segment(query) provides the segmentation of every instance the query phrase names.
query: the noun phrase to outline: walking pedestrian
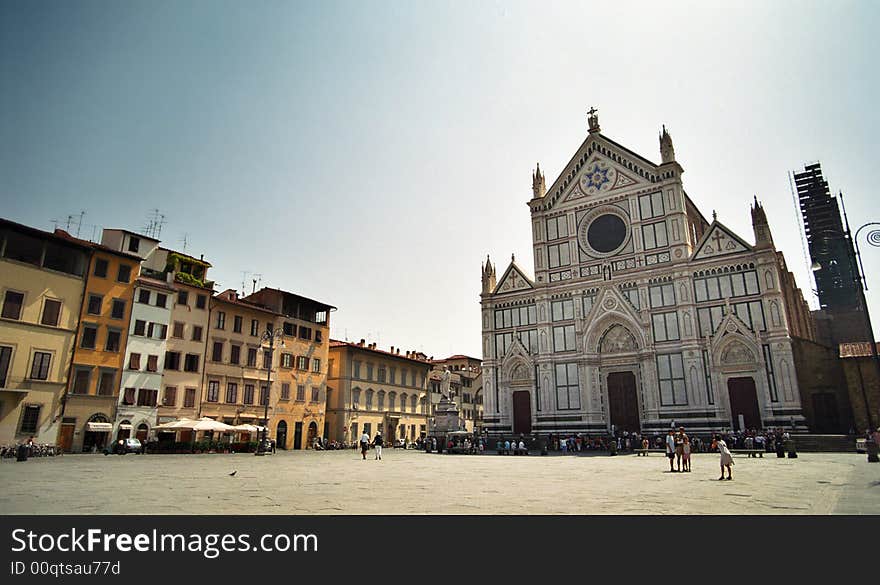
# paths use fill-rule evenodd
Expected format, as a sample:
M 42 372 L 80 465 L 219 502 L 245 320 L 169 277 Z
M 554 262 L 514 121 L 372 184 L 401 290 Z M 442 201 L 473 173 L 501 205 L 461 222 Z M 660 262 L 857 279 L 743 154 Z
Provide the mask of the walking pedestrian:
M 669 460 L 670 468 L 670 472 L 675 472 L 674 464 L 675 454 L 675 442 L 674 431 L 670 429 L 666 438 L 666 455 Z
M 724 440 L 716 437 L 713 441 L 712 447 L 717 448 L 720 454 L 721 476 L 717 479 L 724 480 L 724 470 L 727 469 L 727 480 L 732 480 L 731 467 L 734 464 L 732 456 Z
M 378 431 L 373 441 L 373 444 L 375 452 L 375 460 L 381 460 L 383 441 L 381 434 L 382 433 Z
M 365 431 L 360 438 L 360 444 L 362 456 L 362 460 L 366 460 L 366 455 L 369 447 L 370 439 L 368 434 Z

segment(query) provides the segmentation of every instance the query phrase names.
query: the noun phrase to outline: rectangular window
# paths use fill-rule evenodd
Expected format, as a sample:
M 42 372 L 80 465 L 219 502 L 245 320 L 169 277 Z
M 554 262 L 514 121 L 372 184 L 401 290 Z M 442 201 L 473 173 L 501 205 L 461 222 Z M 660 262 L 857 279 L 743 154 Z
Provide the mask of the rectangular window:
M 242 329 L 243 319 L 240 315 L 235 315 L 233 321 L 233 333 L 241 333 Z
M 164 393 L 162 405 L 172 407 L 176 406 L 176 387 L 171 386 L 167 386 Z
M 125 313 L 126 304 L 125 300 L 121 299 L 113 299 L 111 307 L 111 318 L 116 319 L 124 319 Z
M 714 333 L 717 329 L 726 313 L 726 308 L 723 306 L 716 306 L 712 307 L 702 307 L 697 310 L 701 338 Z
M 114 394 L 115 382 L 115 371 L 101 371 L 98 385 L 97 394 L 101 396 L 111 396 Z
M 764 317 L 763 308 L 761 301 L 749 301 L 751 302 L 737 303 L 733 305 L 734 311 L 738 318 L 743 321 L 746 325 L 754 331 L 766 331 L 766 325 Z
M 567 266 L 571 264 L 570 257 L 570 247 L 567 241 L 563 243 L 548 246 L 548 264 L 549 268 L 555 268 L 563 266 Z
M 283 400 L 289 400 L 290 398 L 290 384 L 288 383 L 282 383 L 281 390 L 281 395 L 280 399 Z
M 90 385 L 91 368 L 78 368 L 75 372 L 73 385 L 70 391 L 74 394 L 88 394 Z
M 37 433 L 41 406 L 35 405 L 25 405 L 22 409 L 21 425 L 19 431 L 20 434 L 33 435 Z
M 315 336 L 314 341 L 318 343 L 322 342 L 322 332 L 320 329 L 316 329 L 315 332 Z
M 660 388 L 660 397 L 661 405 L 666 406 L 672 406 L 687 405 L 687 397 L 682 356 L 680 353 L 660 355 L 657 356 L 658 377 Z
M 140 361 L 141 353 L 130 353 L 129 358 L 129 363 L 128 368 L 131 370 L 140 370 Z M 166 355 L 166 363 L 167 361 L 167 354 Z
M 197 392 L 196 388 L 186 388 L 185 391 L 184 403 L 184 407 L 194 407 L 195 405 L 196 392 Z
M 57 326 L 59 322 L 61 307 L 61 302 L 56 300 L 48 299 L 44 300 L 43 312 L 41 318 L 41 325 Z
M 158 395 L 158 390 L 154 389 L 145 389 L 141 388 L 138 394 L 138 406 L 143 406 L 154 407 L 157 405 Z
M 361 379 L 361 363 L 358 361 L 352 361 L 352 377 L 356 379 Z M 404 375 L 404 381 L 405 379 L 405 373 Z M 402 384 L 406 384 L 403 381 Z
M 110 352 L 118 352 L 120 349 L 121 331 L 114 329 L 108 329 L 106 341 L 105 346 L 105 351 Z
M 172 338 L 183 339 L 184 335 L 184 322 L 173 322 Z
M 746 294 L 750 295 L 759 294 L 760 292 L 758 284 L 756 272 L 754 271 L 750 271 L 744 273 L 746 288 Z
M 649 295 L 651 308 L 655 308 L 673 306 L 675 305 L 674 285 L 670 283 L 665 284 L 649 286 Z
M 311 340 L 312 336 L 312 329 L 307 327 L 299 326 L 299 338 L 309 340 Z
M 217 318 L 215 328 L 221 330 L 225 328 L 225 316 L 226 318 L 225 312 L 219 311 L 216 316 Z
M 254 348 L 249 348 L 247 358 L 247 367 L 256 367 L 257 355 L 257 350 Z
M 120 264 L 117 274 L 117 281 L 123 283 L 129 283 L 131 276 L 131 266 Z
M 140 239 L 135 237 L 130 236 L 128 243 L 128 251 L 136 253 L 140 250 L 139 249 Z
M 254 402 L 254 398 L 255 386 L 252 384 L 247 384 L 244 386 L 243 403 L 247 405 L 252 405 Z
M 230 359 L 230 363 L 236 365 L 240 365 L 240 360 L 241 346 L 236 345 L 232 345 L 231 348 Z
M 556 384 L 557 404 L 558 410 L 571 410 L 580 408 L 580 398 L 577 367 L 575 363 L 555 364 Z
M 200 356 L 197 354 L 188 354 L 185 356 L 184 371 L 189 372 L 198 372 L 199 368 Z
M 158 355 L 148 355 L 146 370 L 148 372 L 158 372 Z
M 537 316 L 536 305 L 531 304 L 511 309 L 500 309 L 495 311 L 495 317 L 496 329 L 516 327 L 527 325 L 532 325 L 537 323 Z
M 225 402 L 229 404 L 235 404 L 237 401 L 237 383 L 229 382 L 227 385 L 226 393 Z
M 177 292 L 177 299 L 176 304 L 185 306 L 188 305 L 188 291 L 182 290 Z
M 308 370 L 309 358 L 304 356 L 297 356 L 297 369 L 302 370 Z M 371 369 L 371 366 L 368 366 L 368 370 Z
M 141 304 L 149 304 L 151 295 L 150 291 L 146 289 L 140 289 L 138 292 L 138 298 L 137 302 Z
M 297 401 L 304 401 L 305 399 L 305 385 L 299 384 L 301 385 L 297 385 L 297 389 L 296 398 Z
M 767 377 L 770 396 L 772 402 L 778 402 L 779 400 L 776 382 L 775 379 L 772 355 L 770 345 L 764 343 L 762 346 L 765 368 L 765 372 Z
M 714 405 L 714 399 L 713 386 L 711 377 L 709 357 L 708 356 L 708 351 L 704 349 L 702 352 L 702 358 L 706 388 L 707 396 L 707 404 Z
M 180 361 L 181 353 L 179 352 L 168 351 L 165 355 L 165 369 L 167 370 L 180 371 Z
M 40 380 L 48 380 L 49 368 L 51 360 L 51 353 L 36 351 L 34 353 L 30 376 L 31 379 Z
M 100 315 L 102 307 L 102 296 L 100 295 L 90 294 L 87 306 L 87 313 L 93 315 Z
M 662 216 L 664 212 L 664 209 L 661 192 L 657 192 L 649 195 L 640 196 L 639 200 L 640 218 L 644 220 Z
M 263 384 L 260 387 L 260 406 L 264 406 L 268 404 L 269 398 L 269 390 L 267 385 Z
M 389 382 L 392 384 L 396 384 L 396 368 L 391 366 L 390 371 L 390 377 Z M 333 365 L 333 361 L 331 360 L 330 362 L 331 370 Z
M 621 292 L 636 309 L 640 309 L 640 299 L 638 289 L 637 287 L 621 288 Z
M 219 402 L 219 381 L 213 380 L 208 381 L 206 399 L 207 402 Z
M 570 320 L 574 318 L 573 309 L 573 301 L 570 299 L 567 300 L 555 301 L 551 301 L 551 308 L 552 320 L 555 321 Z
M 134 328 L 133 333 L 135 335 L 142 336 L 146 336 L 146 327 L 147 323 L 143 320 L 135 320 Z
M 554 347 L 554 352 L 571 351 L 576 349 L 575 340 L 575 332 L 574 325 L 566 325 L 553 327 Z
M 212 361 L 217 362 L 221 362 L 222 360 L 223 346 L 223 342 L 214 342 L 212 350 Z
M 668 245 L 666 226 L 665 222 L 661 222 L 642 226 L 643 240 L 645 250 L 663 247 Z
M 312 358 L 311 363 L 313 373 L 321 373 L 321 360 L 318 358 Z M 384 377 L 384 369 L 381 373 L 383 374 L 380 382 L 385 382 Z
M 7 383 L 7 378 L 11 361 L 12 348 L 7 346 L 0 346 L 0 387 L 6 387 Z
M 192 341 L 202 341 L 202 336 L 203 328 L 200 326 L 193 326 L 192 333 Z
M 667 313 L 661 313 L 652 315 L 652 320 L 655 342 L 659 342 L 675 340 L 679 340 L 679 331 L 676 311 Z
M 250 335 L 253 336 L 259 336 L 259 321 L 254 319 L 255 320 L 251 320 L 251 324 Z
M 94 276 L 101 278 L 106 278 L 108 273 L 108 269 L 109 265 L 107 260 L 103 259 L 95 259 L 94 272 L 93 271 Z
M 311 402 L 318 402 L 320 398 L 320 388 L 315 386 L 312 386 L 311 391 Z M 382 404 L 381 406 L 380 404 L 380 410 L 381 408 Z M 383 396 L 385 395 L 381 395 L 379 396 Z
M 156 296 L 156 301 L 155 306 L 163 308 L 167 308 L 167 295 L 165 294 L 157 293 Z
M 565 215 L 547 219 L 547 239 L 552 240 L 568 236 L 567 223 L 567 219 Z
M 137 389 L 133 387 L 125 387 L 123 393 L 123 405 L 134 405 L 136 401 Z
M 205 295 L 197 295 L 196 300 L 196 308 L 201 309 L 205 309 L 207 304 L 207 296 Z
M 293 355 L 288 353 L 281 353 L 281 366 L 285 368 L 293 368 Z
M 96 345 L 97 331 L 98 331 L 96 326 L 86 325 L 83 328 L 80 347 L 86 349 L 95 349 Z
M 586 317 L 590 312 L 594 303 L 596 298 L 595 294 L 590 294 L 583 297 L 583 315 Z

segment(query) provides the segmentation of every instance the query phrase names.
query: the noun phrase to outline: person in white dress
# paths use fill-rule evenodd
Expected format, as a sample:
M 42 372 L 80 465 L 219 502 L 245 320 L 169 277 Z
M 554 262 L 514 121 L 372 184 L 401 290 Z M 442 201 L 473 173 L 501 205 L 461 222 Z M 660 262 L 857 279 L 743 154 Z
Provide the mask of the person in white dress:
M 733 461 L 732 455 L 723 439 L 716 437 L 712 445 L 713 448 L 717 448 L 720 455 L 721 475 L 718 479 L 720 480 L 724 480 L 724 470 L 727 469 L 727 480 L 732 480 L 731 467 L 734 464 Z

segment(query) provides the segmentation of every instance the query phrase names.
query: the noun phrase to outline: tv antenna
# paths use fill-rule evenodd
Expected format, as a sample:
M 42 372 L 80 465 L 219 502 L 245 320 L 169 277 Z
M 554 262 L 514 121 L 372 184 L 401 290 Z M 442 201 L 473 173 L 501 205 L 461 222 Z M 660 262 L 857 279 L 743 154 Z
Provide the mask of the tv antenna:
M 261 284 L 262 274 L 258 273 L 253 273 L 252 276 L 253 276 L 252 280 L 253 286 L 252 294 L 255 293 L 257 287 L 260 282 Z
M 148 222 L 144 229 L 144 234 L 155 239 L 160 239 L 162 228 L 166 222 L 166 218 L 164 214 L 161 214 L 159 208 L 153 208 L 148 218 Z
M 184 233 L 179 240 L 182 246 L 182 250 L 181 251 L 185 253 L 188 243 L 188 233 Z

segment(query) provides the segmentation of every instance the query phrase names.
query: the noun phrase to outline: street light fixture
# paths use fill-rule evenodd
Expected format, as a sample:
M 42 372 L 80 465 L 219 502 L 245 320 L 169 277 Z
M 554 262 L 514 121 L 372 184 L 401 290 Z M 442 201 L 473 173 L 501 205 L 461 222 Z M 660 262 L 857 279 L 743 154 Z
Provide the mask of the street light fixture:
M 271 372 L 273 357 L 275 340 L 277 339 L 281 342 L 281 346 L 284 347 L 283 339 L 284 335 L 282 329 L 274 329 L 270 323 L 267 323 L 267 327 L 261 337 L 261 348 L 264 343 L 269 342 L 268 359 L 264 353 L 263 359 L 266 364 L 267 376 L 267 380 L 265 397 L 261 391 L 261 398 L 264 402 L 264 412 L 262 436 L 255 455 L 260 456 L 265 455 L 266 449 L 268 425 L 268 411 L 271 392 Z

